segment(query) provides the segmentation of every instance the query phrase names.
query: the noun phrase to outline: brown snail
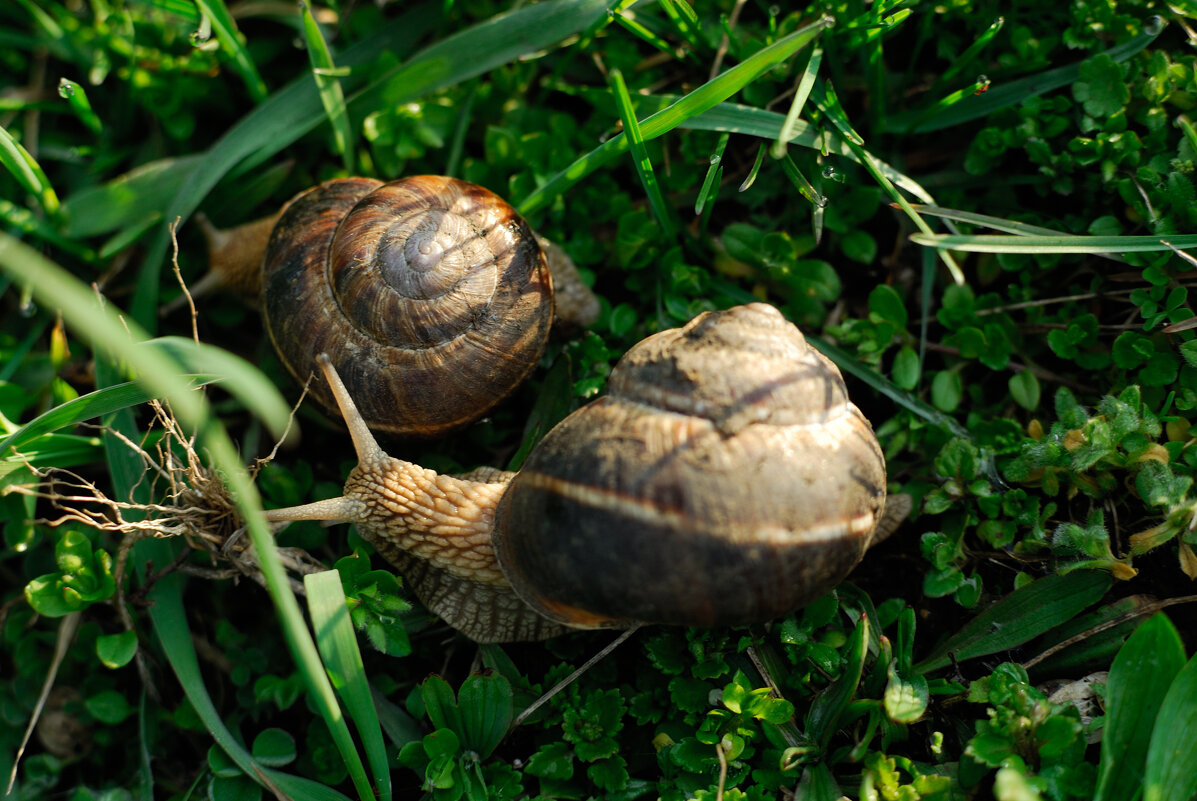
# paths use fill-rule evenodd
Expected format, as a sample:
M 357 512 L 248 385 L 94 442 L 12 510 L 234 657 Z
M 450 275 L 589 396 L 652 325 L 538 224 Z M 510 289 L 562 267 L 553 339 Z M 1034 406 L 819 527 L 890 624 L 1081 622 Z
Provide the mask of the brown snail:
M 363 416 L 374 429 L 405 436 L 436 436 L 482 416 L 511 392 L 537 364 L 547 340 L 554 313 L 553 286 L 544 246 L 510 205 L 483 187 L 453 178 L 423 175 L 387 183 L 363 177 L 327 181 L 292 198 L 278 215 L 225 233 L 205 224 L 216 281 L 246 296 L 258 296 L 267 331 L 283 363 L 300 384 L 313 374 L 316 354 L 325 353 L 352 391 Z M 566 301 L 583 294 L 583 308 L 569 311 L 581 325 L 597 313 L 597 303 L 571 275 Z M 318 373 L 310 389 L 326 409 L 337 409 L 331 392 Z
M 386 455 L 377 445 L 327 359 L 320 359 L 349 427 L 359 458 L 341 497 L 266 513 L 274 521 L 310 519 L 349 521 L 398 569 L 427 608 L 478 642 L 542 639 L 576 628 L 627 627 L 639 622 L 707 626 L 755 623 L 792 611 L 825 593 L 849 573 L 871 543 L 887 535 L 909 510 L 909 496 L 886 497 L 885 460 L 869 423 L 848 399 L 840 372 L 770 305 L 754 304 L 701 315 L 687 325 L 651 336 L 629 350 L 610 375 L 609 394 L 573 413 L 545 436 L 517 474 L 485 469 L 471 478 L 441 475 Z

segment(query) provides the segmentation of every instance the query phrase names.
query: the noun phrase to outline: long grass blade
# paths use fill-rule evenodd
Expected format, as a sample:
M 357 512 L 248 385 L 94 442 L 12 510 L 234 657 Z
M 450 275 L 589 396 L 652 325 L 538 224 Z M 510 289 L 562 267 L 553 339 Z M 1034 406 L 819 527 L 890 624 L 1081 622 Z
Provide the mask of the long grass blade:
M 807 64 L 797 85 L 792 102 L 776 139 L 771 148 L 771 154 L 775 160 L 785 155 L 787 144 L 795 135 L 795 125 L 815 83 L 821 63 L 823 52 L 822 48 L 814 47 Z
M 1151 252 L 1178 249 L 1197 248 L 1197 235 L 1137 236 L 1090 236 L 1074 235 L 1040 236 L 1002 235 L 948 235 L 923 232 L 912 234 L 910 239 L 917 244 L 943 249 L 989 253 L 1048 253 L 1113 254 L 1133 252 Z
M 24 189 L 37 198 L 43 210 L 51 217 L 57 217 L 60 209 L 59 199 L 41 167 L 33 157 L 4 127 L 0 125 L 0 165 L 7 169 Z
M 343 701 L 361 739 L 381 801 L 389 801 L 392 795 L 387 755 L 377 711 L 374 704 L 338 571 L 334 569 L 304 576 L 308 605 L 317 644 L 333 684 Z
M 301 0 L 299 4 L 302 22 L 301 26 L 307 46 L 313 74 L 320 97 L 333 131 L 335 147 L 341 156 L 347 176 L 353 174 L 354 166 L 352 138 L 344 94 L 340 83 L 335 73 L 336 68 L 331 53 L 306 0 Z
M 662 135 L 714 107 L 799 50 L 812 42 L 834 21 L 825 17 L 765 47 L 735 67 L 726 71 L 663 109 L 640 121 L 640 128 L 646 141 Z M 516 206 L 526 216 L 538 211 L 574 184 L 628 149 L 626 134 L 621 133 L 573 162 L 570 166 L 555 175 Z
M 222 48 L 231 59 L 235 70 L 241 77 L 254 101 L 259 103 L 267 97 L 267 88 L 247 50 L 243 36 L 238 29 L 234 20 L 223 0 L 195 0 L 197 5 L 211 25 Z
M 109 361 L 126 364 L 149 393 L 166 399 L 183 426 L 196 431 L 201 447 L 208 452 L 213 468 L 222 475 L 232 498 L 244 520 L 268 591 L 278 613 L 284 637 L 307 684 L 313 705 L 324 719 L 362 799 L 372 798 L 368 779 L 288 581 L 271 532 L 262 514 L 260 497 L 225 429 L 211 412 L 205 398 L 179 376 L 176 363 L 160 349 L 136 346 L 147 339 L 144 333 L 133 321 L 120 318 L 110 306 L 101 305 L 93 292 L 54 263 L 7 235 L 0 234 L 0 269 L 31 287 L 39 304 L 59 309 L 74 333 Z M 157 555 L 167 557 L 158 564 L 169 562 L 169 549 Z
M 632 104 L 627 88 L 620 70 L 614 68 L 610 73 L 611 87 L 622 122 L 637 173 L 645 190 L 659 224 L 668 239 L 673 240 L 676 235 L 671 209 L 666 203 L 656 178 Z

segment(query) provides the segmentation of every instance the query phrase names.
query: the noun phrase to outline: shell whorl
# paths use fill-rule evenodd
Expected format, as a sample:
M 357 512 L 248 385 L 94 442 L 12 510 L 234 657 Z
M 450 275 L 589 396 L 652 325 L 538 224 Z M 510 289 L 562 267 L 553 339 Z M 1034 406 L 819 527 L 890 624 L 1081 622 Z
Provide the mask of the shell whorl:
M 373 428 L 401 435 L 434 436 L 478 418 L 512 391 L 537 363 L 552 322 L 551 280 L 542 253 L 530 229 L 508 204 L 482 187 L 442 176 L 416 176 L 385 184 L 356 177 L 326 182 L 296 197 L 287 205 L 271 236 L 263 264 L 263 307 L 267 330 L 286 366 L 301 383 L 313 372 L 317 353 L 327 352 Z M 316 376 L 312 392 L 331 410 L 336 406 L 322 378 Z

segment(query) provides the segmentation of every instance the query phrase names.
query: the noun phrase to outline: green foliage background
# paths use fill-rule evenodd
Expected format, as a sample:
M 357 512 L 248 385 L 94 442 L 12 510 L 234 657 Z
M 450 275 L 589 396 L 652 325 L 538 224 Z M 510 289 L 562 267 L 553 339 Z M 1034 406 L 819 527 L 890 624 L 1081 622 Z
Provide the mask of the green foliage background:
M 1197 407 L 1197 356 L 1188 291 L 1197 237 L 1196 9 L 1182 3 L 821 2 L 809 5 L 554 0 L 510 10 L 494 2 L 290 5 L 178 0 L 19 0 L 0 10 L 0 516 L 4 539 L 0 617 L 0 765 L 16 769 L 11 798 L 256 798 L 277 791 L 298 798 L 480 797 L 851 798 L 1192 799 L 1197 789 L 1184 755 L 1197 753 L 1197 686 L 1191 580 L 1197 573 L 1192 415 Z M 308 404 L 253 489 L 241 466 L 269 454 L 298 391 L 271 350 L 254 309 L 233 296 L 200 297 L 197 317 L 160 311 L 179 299 L 168 224 L 178 219 L 178 271 L 194 287 L 207 268 L 197 214 L 228 227 L 267 213 L 312 183 L 352 173 L 392 178 L 415 173 L 455 174 L 503 194 L 576 261 L 602 301 L 601 318 L 585 332 L 556 335 L 532 379 L 484 421 L 440 442 L 386 444 L 393 453 L 442 471 L 517 463 L 541 432 L 602 391 L 611 368 L 633 342 L 706 311 L 757 299 L 776 304 L 840 365 L 887 453 L 891 490 L 912 494 L 917 512 L 831 595 L 770 625 L 730 631 L 644 629 L 527 717 L 520 713 L 612 638 L 588 632 L 533 645 L 475 647 L 429 616 L 352 531 L 296 523 L 278 535 L 283 562 L 255 510 L 336 495 L 353 459 L 345 434 Z M 74 519 L 53 527 L 51 469 L 69 470 L 112 500 L 105 519 L 150 520 L 160 538 L 139 540 Z M 188 459 L 184 441 L 195 432 L 196 477 L 223 476 L 233 499 L 220 510 L 196 499 L 223 493 L 169 494 L 126 443 Z M 302 560 L 338 570 L 303 582 L 313 637 L 291 593 Z M 166 397 L 183 428 L 172 441 L 144 404 Z M 183 499 L 208 510 L 199 519 L 170 517 Z M 257 562 L 232 532 L 246 521 Z M 27 750 L 19 751 L 28 721 L 41 721 Z M 95 304 L 124 313 L 131 334 Z

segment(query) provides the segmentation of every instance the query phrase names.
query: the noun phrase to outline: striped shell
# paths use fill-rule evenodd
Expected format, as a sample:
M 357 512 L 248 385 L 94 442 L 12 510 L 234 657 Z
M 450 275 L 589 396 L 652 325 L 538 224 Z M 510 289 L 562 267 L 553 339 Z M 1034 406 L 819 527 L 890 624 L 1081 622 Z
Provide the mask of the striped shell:
M 790 612 L 825 593 L 845 577 L 867 549 L 886 500 L 885 461 L 869 422 L 848 399 L 840 372 L 772 307 L 755 304 L 702 315 L 682 328 L 660 332 L 631 349 L 612 372 L 607 396 L 581 409 L 556 426 L 535 449 L 500 501 L 492 539 L 497 557 L 514 590 L 539 614 L 574 627 L 621 626 L 633 621 L 710 626 L 752 623 Z
M 528 226 L 506 202 L 482 187 L 447 177 L 416 176 L 386 184 L 362 177 L 329 181 L 297 196 L 286 206 L 271 235 L 263 265 L 263 308 L 267 330 L 284 364 L 301 384 L 313 373 L 312 392 L 330 411 L 338 408 L 314 361 L 317 354 L 327 352 L 372 428 L 404 436 L 435 436 L 478 418 L 509 394 L 535 366 L 544 348 L 552 318 L 551 281 L 542 252 Z

